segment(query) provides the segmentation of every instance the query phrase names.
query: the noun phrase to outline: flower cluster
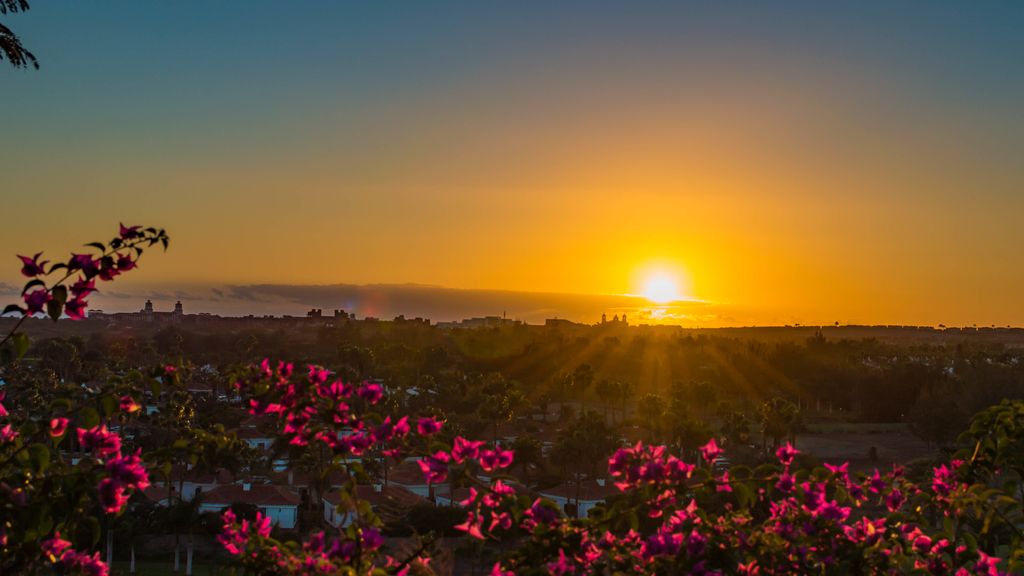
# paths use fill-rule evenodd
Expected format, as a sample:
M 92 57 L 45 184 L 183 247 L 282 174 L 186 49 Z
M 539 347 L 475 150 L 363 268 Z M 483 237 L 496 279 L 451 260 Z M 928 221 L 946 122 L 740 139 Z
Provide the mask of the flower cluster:
M 54 537 L 43 541 L 40 546 L 51 563 L 61 566 L 68 573 L 76 573 L 91 576 L 107 576 L 109 572 L 109 567 L 99 559 L 98 551 L 90 555 L 73 550 L 70 542 L 61 538 L 60 532 L 56 532 Z
M 118 236 L 106 244 L 97 242 L 86 245 L 97 250 L 98 254 L 74 253 L 65 261 L 53 263 L 49 260 L 42 260 L 43 253 L 37 253 L 32 256 L 17 256 L 22 263 L 21 274 L 30 279 L 22 290 L 22 305 L 8 305 L 3 313 L 18 312 L 24 317 L 44 312 L 55 320 L 64 314 L 73 319 L 84 319 L 88 296 L 96 291 L 96 280 L 110 281 L 120 274 L 136 268 L 145 248 L 160 243 L 166 248 L 169 241 L 165 231 L 138 226 L 125 226 L 121 224 Z M 55 282 L 49 286 L 43 278 L 55 274 L 63 275 Z
M 307 575 L 311 576 L 332 573 L 341 573 L 342 569 L 356 567 L 371 567 L 378 559 L 387 567 L 393 567 L 401 563 L 390 556 L 378 554 L 385 541 L 379 531 L 371 527 L 352 528 L 342 537 L 328 539 L 324 532 L 315 533 L 299 548 L 286 547 L 271 537 L 272 531 L 271 519 L 257 511 L 254 521 L 240 519 L 229 509 L 222 516 L 224 524 L 218 539 L 227 552 L 237 557 L 256 573 Z M 395 570 L 399 574 L 408 573 L 409 567 L 415 562 L 426 564 L 430 559 L 417 557 L 402 563 L 405 569 Z
M 910 497 L 939 504 L 938 509 L 951 514 L 956 510 L 947 506 L 949 494 L 966 489 L 947 465 L 935 468 L 932 492 L 913 485 L 899 467 L 884 475 L 877 470 L 856 480 L 850 477 L 848 464 L 830 465 L 822 472 L 793 470 L 797 450 L 788 444 L 776 451 L 779 467 L 761 476 L 737 469 L 737 490 L 722 494 L 720 479 L 669 454 L 664 447 L 638 445 L 618 450 L 609 460 L 609 471 L 624 497 L 602 515 L 577 522 L 547 514 L 542 522 L 524 523 L 534 536 L 491 574 L 591 574 L 622 573 L 645 574 L 676 573 L 707 574 L 902 573 L 914 571 L 961 576 L 1002 574 L 998 558 L 928 522 L 925 516 L 905 509 Z M 713 462 L 719 454 L 713 441 L 702 449 L 704 461 Z M 635 514 L 648 520 L 621 527 L 622 514 Z M 873 518 L 868 509 L 888 511 Z
M 248 396 L 252 414 L 275 416 L 282 425 L 282 434 L 293 444 L 324 442 L 338 456 L 360 456 L 373 449 L 395 458 L 414 455 L 427 483 L 448 483 L 454 466 L 470 484 L 469 496 L 459 503 L 467 515 L 457 528 L 476 540 L 501 540 L 510 533 L 526 534 L 494 568 L 491 574 L 787 574 L 816 572 L 895 573 L 923 570 L 936 574 L 999 574 L 1000 561 L 988 550 L 936 524 L 928 515 L 957 516 L 972 493 L 958 475 L 959 463 L 935 467 L 930 485 L 913 484 L 901 467 L 854 476 L 846 463 L 812 470 L 797 468 L 798 450 L 788 443 L 775 452 L 777 463 L 752 470 L 720 463 L 723 451 L 714 438 L 700 449 L 702 465 L 687 462 L 663 446 L 639 444 L 617 450 L 609 459 L 607 472 L 621 495 L 583 520 L 564 517 L 552 503 L 526 495 L 526 490 L 498 475 L 484 479 L 478 473 L 496 474 L 509 467 L 514 455 L 503 447 L 455 435 L 449 445 L 440 442 L 445 422 L 435 417 L 380 417 L 369 410 L 383 401 L 383 390 L 373 384 L 354 385 L 342 382 L 321 368 L 311 366 L 303 377 L 296 377 L 291 364 L 264 361 L 236 386 Z M 346 565 L 404 573 L 412 562 L 426 562 L 422 555 L 399 562 L 386 554 L 354 556 L 354 551 L 374 552 L 376 532 L 369 526 L 350 526 L 340 539 L 329 544 L 318 534 L 298 551 L 283 548 L 229 516 L 222 542 L 249 567 L 255 567 L 256 558 L 299 575 Z M 361 543 L 364 533 L 370 534 L 371 543 Z M 971 505 L 987 505 L 976 498 Z

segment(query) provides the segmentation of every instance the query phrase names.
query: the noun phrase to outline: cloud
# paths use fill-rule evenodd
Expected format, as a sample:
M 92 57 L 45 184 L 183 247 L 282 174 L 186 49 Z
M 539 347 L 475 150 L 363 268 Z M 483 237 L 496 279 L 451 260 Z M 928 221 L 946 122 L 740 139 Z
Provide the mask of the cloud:
M 551 317 L 591 323 L 599 321 L 603 313 L 610 317 L 627 314 L 632 323 L 675 323 L 694 326 L 739 326 L 744 314 L 715 303 L 701 302 L 678 302 L 668 306 L 651 306 L 644 298 L 624 295 L 587 295 L 489 290 L 457 289 L 415 284 L 382 284 L 360 285 L 348 284 L 314 285 L 253 284 L 218 286 L 177 286 L 131 294 L 115 293 L 98 295 L 90 304 L 107 311 L 136 311 L 147 299 L 152 300 L 157 310 L 169 310 L 177 300 L 181 300 L 187 313 L 207 312 L 229 316 L 258 315 L 284 315 L 301 316 L 311 309 L 321 309 L 329 316 L 337 308 L 355 314 L 360 318 L 373 317 L 389 319 L 399 315 L 428 318 L 434 321 L 454 321 L 472 317 L 497 316 L 538 324 Z

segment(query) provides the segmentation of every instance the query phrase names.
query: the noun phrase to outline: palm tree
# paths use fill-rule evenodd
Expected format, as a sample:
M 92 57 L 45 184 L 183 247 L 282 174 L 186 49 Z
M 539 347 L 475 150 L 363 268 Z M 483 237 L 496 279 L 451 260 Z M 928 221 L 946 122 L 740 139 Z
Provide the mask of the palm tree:
M 585 397 L 586 391 L 591 385 L 594 379 L 594 372 L 592 368 L 589 364 L 584 363 L 575 368 L 571 375 L 571 387 L 575 395 L 577 395 L 581 406 L 580 413 L 586 413 Z
M 526 485 L 530 485 L 530 476 L 529 469 L 530 465 L 542 466 L 544 461 L 542 449 L 542 445 L 537 439 L 530 436 L 518 436 L 512 445 L 512 449 L 515 455 L 515 462 L 522 466 L 523 480 Z
M 772 448 L 778 448 L 782 439 L 787 438 L 790 442 L 795 444 L 796 436 L 802 425 L 799 409 L 795 404 L 783 398 L 776 397 L 762 405 L 759 411 L 761 419 L 761 426 L 764 439 L 772 438 L 773 443 Z
M 4 25 L 0 23 L 0 60 L 7 59 L 14 68 L 22 68 L 31 66 L 38 70 L 39 66 L 34 55 L 24 47 L 16 34 Z M 0 0 L 0 14 L 23 12 L 29 10 L 28 0 Z
M 613 401 L 617 407 L 616 409 L 619 413 L 619 422 L 624 418 L 626 402 L 635 394 L 635 385 L 629 382 L 615 381 Z M 613 424 L 616 423 L 614 416 L 613 418 Z
M 595 392 L 603 405 L 605 419 L 608 420 L 609 414 L 609 406 L 615 394 L 615 389 L 616 383 L 612 382 L 607 379 L 600 379 L 595 386 Z
M 664 400 L 660 395 L 652 393 L 648 393 L 640 399 L 638 411 L 648 430 L 648 442 L 655 442 L 657 434 L 660 430 L 660 421 L 664 413 Z
M 571 467 L 576 489 L 575 502 L 578 509 L 582 479 L 587 475 L 594 476 L 600 463 L 604 463 L 618 445 L 618 441 L 615 435 L 598 413 L 591 411 L 583 414 L 568 427 L 560 432 L 559 437 L 553 452 L 553 458 L 562 463 L 563 477 L 567 477 L 566 470 Z

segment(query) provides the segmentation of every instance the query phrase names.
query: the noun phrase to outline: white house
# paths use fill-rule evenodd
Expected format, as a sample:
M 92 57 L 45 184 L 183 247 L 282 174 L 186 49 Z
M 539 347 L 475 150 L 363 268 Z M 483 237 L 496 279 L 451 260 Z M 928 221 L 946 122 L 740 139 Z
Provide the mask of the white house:
M 205 472 L 201 473 L 195 470 L 185 470 L 179 467 L 172 471 L 170 481 L 171 497 L 177 498 L 176 491 L 180 489 L 182 500 L 189 501 L 194 499 L 196 495 L 208 492 L 221 485 L 230 484 L 235 480 L 229 471 L 222 469 L 215 473 Z M 163 480 L 153 479 L 153 484 L 164 484 Z
M 605 501 L 609 497 L 620 492 L 613 484 L 606 482 L 603 478 L 595 480 L 582 480 L 578 489 L 575 482 L 566 482 L 552 488 L 538 491 L 541 496 L 555 502 L 569 517 L 585 518 L 591 509 Z
M 298 495 L 284 487 L 266 484 L 260 485 L 245 483 L 221 486 L 201 495 L 200 512 L 219 512 L 235 503 L 243 503 L 252 505 L 257 507 L 261 513 L 270 518 L 272 523 L 284 529 L 295 529 L 298 518 L 298 509 L 301 499 Z

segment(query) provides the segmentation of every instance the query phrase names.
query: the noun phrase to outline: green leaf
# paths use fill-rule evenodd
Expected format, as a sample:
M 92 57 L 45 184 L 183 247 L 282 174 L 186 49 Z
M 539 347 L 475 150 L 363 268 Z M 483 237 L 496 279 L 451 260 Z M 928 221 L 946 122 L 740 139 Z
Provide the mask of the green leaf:
M 23 295 L 27 293 L 31 288 L 38 286 L 45 286 L 45 282 L 40 279 L 36 278 L 36 279 L 31 280 L 25 284 L 21 293 Z
M 70 411 L 72 404 L 69 398 L 56 398 L 50 402 L 49 406 L 52 413 L 61 409 L 64 411 Z
M 745 483 L 733 483 L 732 485 L 738 504 L 742 508 L 747 508 L 750 506 L 752 498 L 752 492 Z
M 118 404 L 116 400 L 111 395 L 106 395 L 101 398 L 100 403 L 101 408 L 104 416 L 108 417 L 115 413 L 118 408 Z
M 87 516 L 84 520 L 87 526 L 86 527 L 90 534 L 90 539 L 91 543 L 88 547 L 95 547 L 101 538 L 101 527 L 97 518 L 93 516 Z
M 13 336 L 11 341 L 15 352 L 15 359 L 21 359 L 27 352 L 31 343 L 28 336 L 22 333 L 18 333 Z
M 35 465 L 36 470 L 41 473 L 47 469 L 50 463 L 50 453 L 48 448 L 42 444 L 37 443 L 29 446 L 28 451 L 30 455 L 32 463 Z
M 48 316 L 54 321 L 58 320 L 63 310 L 63 305 L 55 300 L 51 300 L 47 302 L 46 308 Z
M 100 252 L 104 252 L 106 250 L 106 246 L 103 243 L 99 242 L 91 242 L 84 245 L 88 247 L 93 247 L 97 248 Z
M 67 301 L 68 291 L 66 286 L 61 285 L 54 287 L 51 291 L 51 295 L 55 301 L 59 302 L 61 306 Z
M 79 414 L 80 427 L 87 428 L 91 428 L 98 425 L 100 421 L 100 417 L 97 411 L 90 407 L 84 407 Z

